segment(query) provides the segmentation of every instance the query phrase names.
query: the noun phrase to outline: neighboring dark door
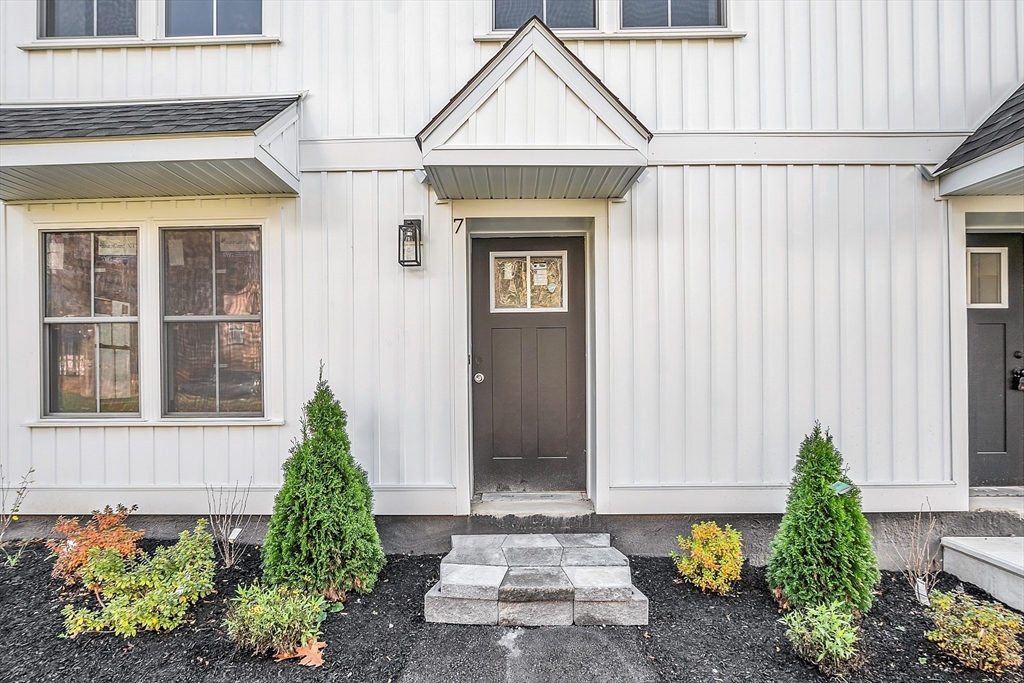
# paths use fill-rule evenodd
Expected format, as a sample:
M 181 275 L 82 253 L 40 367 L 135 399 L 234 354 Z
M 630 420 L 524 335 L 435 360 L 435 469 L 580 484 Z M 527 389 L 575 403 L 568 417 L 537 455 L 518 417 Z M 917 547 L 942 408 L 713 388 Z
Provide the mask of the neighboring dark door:
M 970 486 L 999 486 L 1024 485 L 1024 391 L 1015 390 L 1014 371 L 1024 369 L 1024 235 L 1007 233 L 999 234 L 968 233 L 968 297 Z M 999 248 L 1007 250 L 1004 259 Z M 975 307 L 978 303 L 989 307 Z M 971 247 L 982 248 L 972 252 Z
M 585 254 L 583 237 L 479 239 L 472 240 L 472 298 L 473 450 L 475 491 L 583 491 L 586 487 L 586 340 Z

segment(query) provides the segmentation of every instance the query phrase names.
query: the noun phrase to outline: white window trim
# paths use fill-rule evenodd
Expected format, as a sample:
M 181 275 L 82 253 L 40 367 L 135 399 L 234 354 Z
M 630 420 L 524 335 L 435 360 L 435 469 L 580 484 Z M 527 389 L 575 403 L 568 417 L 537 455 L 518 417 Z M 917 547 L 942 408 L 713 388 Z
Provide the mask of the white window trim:
M 27 51 L 80 49 L 142 49 L 158 47 L 218 46 L 223 45 L 269 45 L 281 43 L 279 35 L 284 0 L 263 0 L 262 35 L 229 35 L 165 37 L 166 0 L 136 0 L 136 36 L 113 36 L 97 37 L 91 36 L 50 38 L 42 37 L 42 3 L 37 0 L 37 40 L 16 45 L 20 50 Z
M 711 38 L 736 39 L 745 37 L 747 32 L 734 30 L 732 24 L 733 14 L 730 10 L 733 0 L 722 0 L 723 25 L 712 27 L 684 27 L 622 28 L 621 23 L 621 0 L 597 0 L 596 29 L 552 29 L 558 37 L 565 41 L 588 40 L 617 40 Z M 475 0 L 474 11 L 474 40 L 478 42 L 504 42 L 514 34 L 514 30 L 494 30 L 494 0 Z
M 24 295 L 35 299 L 33 307 L 36 318 L 36 379 L 33 398 L 31 388 L 25 397 L 37 404 L 37 418 L 23 423 L 30 428 L 101 426 L 276 426 L 284 424 L 283 283 L 281 276 L 283 269 L 282 233 L 287 211 L 285 203 L 271 199 L 269 206 L 238 211 L 227 209 L 200 212 L 150 209 L 145 217 L 132 219 L 130 210 L 110 209 L 111 219 L 98 219 L 91 209 L 85 215 L 74 206 L 105 207 L 109 202 L 87 202 L 55 205 L 48 215 L 32 216 L 32 244 L 26 263 L 43 264 L 41 233 L 80 230 L 136 230 L 138 235 L 138 296 L 140 413 L 132 416 L 121 414 L 46 415 L 46 359 L 43 355 L 43 272 L 35 264 L 34 291 L 26 291 Z M 233 225 L 259 227 L 263 252 L 261 261 L 263 294 L 263 416 L 244 416 L 229 414 L 219 418 L 204 413 L 195 417 L 179 414 L 164 416 L 163 410 L 160 247 L 161 228 L 186 227 L 215 228 Z M 168 204 L 154 199 L 153 204 Z M 185 213 L 192 217 L 177 217 Z
M 966 247 L 967 296 L 967 309 L 1004 309 L 1009 307 L 1008 247 Z M 971 303 L 971 253 L 1000 253 L 1000 303 Z

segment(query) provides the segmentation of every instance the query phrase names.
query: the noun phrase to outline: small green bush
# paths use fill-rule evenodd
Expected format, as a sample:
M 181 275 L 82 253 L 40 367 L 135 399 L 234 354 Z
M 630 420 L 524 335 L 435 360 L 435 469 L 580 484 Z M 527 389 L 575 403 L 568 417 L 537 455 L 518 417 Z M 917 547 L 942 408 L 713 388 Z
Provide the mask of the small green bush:
M 258 655 L 267 653 L 280 654 L 291 651 L 319 636 L 327 605 L 322 595 L 304 592 L 284 587 L 268 587 L 257 583 L 247 587 L 238 586 L 236 597 L 232 598 L 224 623 L 230 639 L 241 647 Z
M 783 518 L 771 546 L 767 569 L 768 583 L 781 605 L 794 608 L 814 606 L 840 599 L 849 604 L 851 610 L 864 612 L 871 608 L 873 588 L 880 579 L 869 525 L 861 510 L 859 489 L 855 488 L 838 496 L 831 485 L 842 482 L 852 487 L 854 483 L 844 474 L 842 456 L 834 445 L 831 435 L 816 423 L 813 430 L 802 442 Z
M 346 416 L 323 377 L 323 370 L 313 398 L 304 406 L 301 439 L 293 447 L 285 466 L 285 481 L 277 495 L 262 552 L 264 579 L 273 584 L 323 593 L 330 601 L 343 600 L 346 592 L 368 593 L 372 590 L 385 560 L 372 512 L 372 494 L 365 471 L 354 461 L 346 431 Z
M 795 610 L 785 615 L 780 621 L 787 627 L 786 635 L 798 655 L 805 660 L 816 665 L 824 675 L 840 675 L 858 668 L 862 661 L 857 651 L 858 633 L 859 629 L 843 601 L 835 601 L 831 603 Z
M 76 611 L 71 604 L 64 607 L 66 635 L 74 636 L 82 632 L 112 629 L 116 634 L 126 637 L 135 636 L 139 630 L 171 630 L 182 623 L 188 609 L 202 598 L 213 592 L 214 556 L 213 539 L 205 530 L 206 520 L 199 520 L 193 533 L 183 531 L 175 545 L 158 547 L 151 557 L 144 554 L 138 559 L 126 558 L 114 548 L 91 548 L 80 572 L 84 585 L 95 593 L 100 605 L 99 611 L 85 608 Z
M 1007 611 L 1002 605 L 978 600 L 968 595 L 933 591 L 929 597 L 931 604 L 929 615 L 937 628 L 925 634 L 927 638 L 935 643 L 944 652 L 958 660 L 965 666 L 996 674 L 1021 665 L 1021 646 L 1016 637 L 1024 632 L 1021 617 Z
M 743 560 L 741 547 L 742 541 L 742 534 L 727 524 L 724 531 L 713 521 L 693 525 L 691 536 L 687 538 L 680 536 L 676 538 L 682 554 L 672 553 L 671 557 L 681 575 L 689 582 L 703 591 L 710 591 L 724 595 L 730 591 L 733 583 L 740 579 Z

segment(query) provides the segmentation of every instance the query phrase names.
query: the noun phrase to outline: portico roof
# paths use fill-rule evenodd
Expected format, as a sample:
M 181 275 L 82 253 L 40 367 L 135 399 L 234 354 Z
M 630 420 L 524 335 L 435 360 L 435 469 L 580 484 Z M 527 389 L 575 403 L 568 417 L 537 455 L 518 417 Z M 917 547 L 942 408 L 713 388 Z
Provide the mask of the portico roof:
M 623 196 L 648 163 L 648 143 L 653 134 L 536 16 L 519 29 L 490 61 L 486 63 L 417 136 L 427 176 L 440 198 L 461 199 L 609 198 Z

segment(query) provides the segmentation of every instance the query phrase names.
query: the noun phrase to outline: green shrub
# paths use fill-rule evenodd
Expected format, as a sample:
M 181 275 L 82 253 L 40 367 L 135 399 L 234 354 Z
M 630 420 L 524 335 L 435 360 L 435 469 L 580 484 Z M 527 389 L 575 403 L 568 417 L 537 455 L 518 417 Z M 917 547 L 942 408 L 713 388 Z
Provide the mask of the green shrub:
M 824 675 L 840 675 L 858 668 L 862 662 L 856 648 L 859 630 L 845 604 L 839 600 L 831 603 L 799 609 L 786 614 L 780 621 L 787 627 L 786 635 L 798 655 L 805 660 L 816 665 Z
M 724 531 L 713 521 L 693 525 L 691 536 L 687 538 L 680 536 L 676 538 L 682 554 L 671 553 L 679 573 L 689 582 L 704 591 L 710 591 L 720 594 L 725 594 L 729 592 L 734 582 L 740 579 L 743 560 L 741 548 L 742 534 L 727 524 Z
M 321 374 L 314 397 L 304 406 L 301 439 L 294 445 L 285 466 L 285 481 L 277 495 L 262 554 L 264 578 L 272 584 L 322 593 L 331 601 L 343 600 L 347 591 L 366 593 L 372 590 L 385 560 L 372 513 L 372 493 L 365 473 L 353 459 L 346 430 L 346 416 L 323 378 Z
M 1021 617 L 1007 611 L 1001 605 L 977 600 L 965 594 L 957 594 L 934 591 L 930 595 L 931 608 L 929 614 L 936 628 L 926 634 L 927 638 L 936 643 L 941 650 L 957 659 L 965 666 L 993 673 L 1000 673 L 1007 669 L 1019 667 L 1021 663 L 1021 646 L 1016 637 L 1024 632 Z
M 255 654 L 282 654 L 293 650 L 319 636 L 327 604 L 322 595 L 307 593 L 284 587 L 267 587 L 257 583 L 247 587 L 239 585 L 236 596 L 232 599 L 224 622 L 230 639 Z
M 100 610 L 83 609 L 75 610 L 71 604 L 64 607 L 66 635 L 74 636 L 82 632 L 112 629 L 116 634 L 126 637 L 135 636 L 139 630 L 171 630 L 181 624 L 188 609 L 202 598 L 213 592 L 214 554 L 212 537 L 205 531 L 206 520 L 199 520 L 193 533 L 183 531 L 175 545 L 158 547 L 152 556 L 143 555 L 137 559 L 125 558 L 114 548 L 90 548 L 80 574 L 85 585 L 97 595 Z
M 768 583 L 781 605 L 794 608 L 814 606 L 840 599 L 849 604 L 852 610 L 866 612 L 872 604 L 872 589 L 880 580 L 869 524 L 860 510 L 860 491 L 855 487 L 841 496 L 831 487 L 837 481 L 854 486 L 842 469 L 842 457 L 834 445 L 831 435 L 817 424 L 801 445 L 784 516 L 771 545 L 767 569 Z

